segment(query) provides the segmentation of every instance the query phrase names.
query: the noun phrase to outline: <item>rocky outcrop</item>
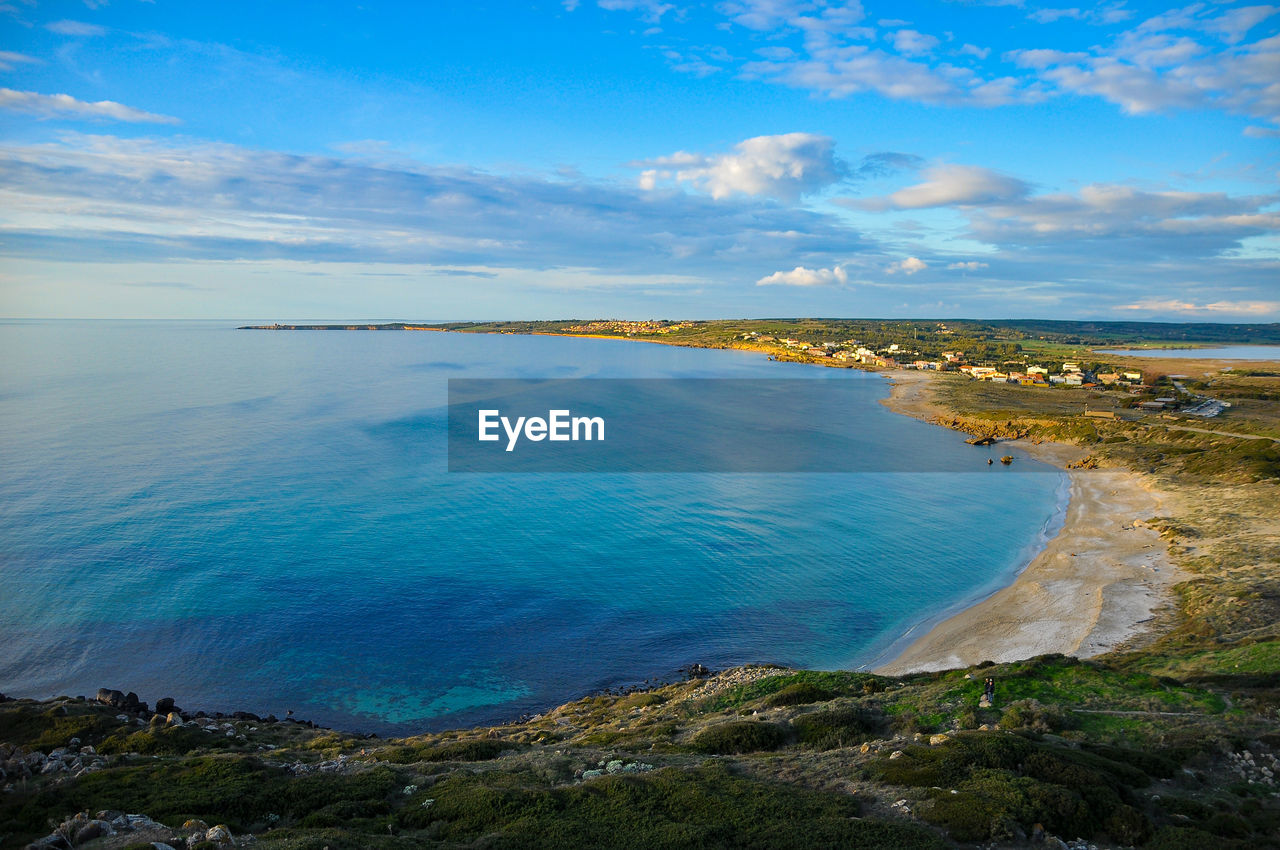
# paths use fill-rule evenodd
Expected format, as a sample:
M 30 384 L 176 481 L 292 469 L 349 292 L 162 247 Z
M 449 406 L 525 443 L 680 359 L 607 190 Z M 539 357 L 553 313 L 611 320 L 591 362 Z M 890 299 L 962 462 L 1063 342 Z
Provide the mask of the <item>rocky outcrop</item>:
M 100 703 L 134 714 L 151 714 L 148 705 L 140 700 L 137 694 L 133 692 L 124 693 L 118 690 L 99 688 L 95 699 Z
M 157 834 L 168 838 L 173 831 L 143 814 L 127 814 L 116 811 L 104 810 L 91 817 L 88 811 L 78 813 L 67 818 L 50 834 L 27 845 L 26 850 L 66 850 L 84 845 L 100 838 L 132 833 L 145 833 L 148 840 Z M 171 840 L 180 841 L 174 835 Z
M 78 747 L 79 741 L 73 737 L 71 746 L 57 748 L 46 754 L 38 750 L 30 751 L 7 744 L 0 744 L 0 784 L 29 779 L 37 775 L 57 777 L 76 777 L 103 769 L 107 762 L 95 753 L 94 747 Z
M 935 424 L 972 435 L 973 439 L 965 441 L 975 445 L 990 445 L 998 441 L 1020 439 L 1027 437 L 1030 432 L 1030 426 L 1026 423 L 1016 422 L 1012 420 L 1000 421 L 953 416 L 937 416 L 929 421 Z

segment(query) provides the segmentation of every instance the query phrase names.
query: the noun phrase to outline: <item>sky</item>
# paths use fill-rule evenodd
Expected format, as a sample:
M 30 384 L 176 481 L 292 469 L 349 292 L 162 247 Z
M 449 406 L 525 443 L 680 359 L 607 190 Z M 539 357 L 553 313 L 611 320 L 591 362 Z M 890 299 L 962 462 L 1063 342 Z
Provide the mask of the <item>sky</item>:
M 190 0 L 0 0 L 0 317 L 436 320 L 584 318 L 848 317 L 1037 318 L 1244 322 L 1280 322 L 1280 6 L 1211 1 L 1182 6 L 1129 2 L 746 0 L 565 0 L 561 2 L 194 2 Z

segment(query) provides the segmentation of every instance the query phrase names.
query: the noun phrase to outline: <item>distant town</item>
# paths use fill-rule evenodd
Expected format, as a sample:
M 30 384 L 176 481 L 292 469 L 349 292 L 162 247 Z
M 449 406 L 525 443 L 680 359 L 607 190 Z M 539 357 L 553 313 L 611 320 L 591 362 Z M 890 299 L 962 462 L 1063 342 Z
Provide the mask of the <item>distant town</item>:
M 1146 383 L 1142 372 L 1115 369 L 1102 365 L 1083 366 L 1079 363 L 1066 361 L 1048 365 L 1032 364 L 1012 369 L 1007 364 L 969 363 L 964 350 L 943 350 L 937 359 L 920 359 L 920 351 L 910 350 L 897 343 L 874 349 L 864 346 L 856 338 L 839 342 L 826 341 L 818 343 L 788 337 L 782 338 L 751 331 L 740 335 L 743 340 L 763 344 L 773 344 L 806 357 L 885 368 L 911 369 L 925 371 L 956 371 L 976 381 L 1030 387 L 1072 387 L 1121 390 L 1133 397 L 1130 408 L 1145 412 L 1178 411 L 1183 414 L 1209 418 L 1220 415 L 1231 403 L 1194 393 L 1178 380 L 1168 380 L 1169 394 L 1158 397 L 1150 397 L 1161 387 Z M 1086 411 L 1086 415 L 1114 419 L 1114 411 Z M 945 333 L 948 329 L 943 323 L 938 330 Z

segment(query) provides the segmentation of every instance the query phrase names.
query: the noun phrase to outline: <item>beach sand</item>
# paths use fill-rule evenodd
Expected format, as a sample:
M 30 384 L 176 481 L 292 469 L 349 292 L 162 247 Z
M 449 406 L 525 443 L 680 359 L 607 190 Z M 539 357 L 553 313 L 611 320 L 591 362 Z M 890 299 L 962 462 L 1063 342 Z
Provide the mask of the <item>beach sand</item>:
M 1070 470 L 1070 494 L 1064 526 L 1013 583 L 980 602 L 936 624 L 891 661 L 874 670 L 888 675 L 972 666 L 984 660 L 1006 662 L 1053 652 L 1085 658 L 1104 653 L 1140 638 L 1157 611 L 1170 603 L 1170 587 L 1182 578 L 1169 559 L 1167 545 L 1157 532 L 1144 526 L 1144 520 L 1160 515 L 1163 497 L 1143 476 L 1120 469 Z M 886 405 L 895 411 L 927 420 L 948 412 L 930 400 L 927 375 L 909 372 L 889 373 L 895 384 Z M 1064 444 L 1015 441 L 1009 443 L 1045 462 L 1063 466 L 1085 455 L 1082 449 Z

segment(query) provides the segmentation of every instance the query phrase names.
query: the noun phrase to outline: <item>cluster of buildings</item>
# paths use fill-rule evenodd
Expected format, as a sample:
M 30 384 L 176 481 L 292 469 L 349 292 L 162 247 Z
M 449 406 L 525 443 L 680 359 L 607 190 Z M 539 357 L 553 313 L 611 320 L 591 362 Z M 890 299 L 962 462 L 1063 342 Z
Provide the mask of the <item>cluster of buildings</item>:
M 1063 363 L 1060 372 L 1051 374 L 1048 368 L 1036 365 L 1026 367 L 1025 371 L 1003 371 L 996 367 L 961 365 L 958 370 L 977 380 L 1032 386 L 1050 386 L 1059 385 L 1083 387 L 1108 386 L 1143 387 L 1142 372 L 1090 372 L 1081 368 L 1078 363 Z
M 632 321 L 614 320 L 603 320 L 565 328 L 565 332 L 580 333 L 608 333 L 613 334 L 620 333 L 629 335 L 640 334 L 665 334 L 675 330 L 694 326 L 692 322 L 672 322 L 660 320 Z
M 905 350 L 898 343 L 872 350 L 856 340 L 815 343 L 795 338 L 770 336 L 753 331 L 741 334 L 740 339 L 781 346 L 799 355 L 883 367 L 938 371 L 958 371 L 976 380 L 1025 386 L 1120 387 L 1136 392 L 1151 389 L 1143 383 L 1143 373 L 1136 371 L 1089 371 L 1077 363 L 1065 362 L 1057 373 L 1041 365 L 1028 365 L 1020 371 L 993 366 L 967 364 L 964 352 L 959 350 L 944 351 L 935 359 L 905 359 L 920 353 Z
M 828 358 L 832 360 L 893 368 L 901 365 L 897 358 L 905 353 L 897 343 L 878 350 L 872 350 L 862 345 L 856 340 L 847 340 L 843 342 L 830 342 L 814 343 L 794 338 L 779 338 L 754 332 L 748 332 L 741 335 L 741 339 L 762 343 L 773 343 L 784 347 L 795 353 L 817 358 Z

